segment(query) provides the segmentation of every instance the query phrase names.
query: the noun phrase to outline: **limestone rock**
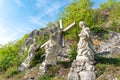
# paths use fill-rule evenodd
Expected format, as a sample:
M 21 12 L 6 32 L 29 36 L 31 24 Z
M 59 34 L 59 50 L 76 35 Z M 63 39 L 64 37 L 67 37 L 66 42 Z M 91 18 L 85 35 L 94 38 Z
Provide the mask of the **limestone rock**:
M 80 79 L 77 73 L 71 72 L 68 74 L 68 80 L 80 80 Z
M 83 61 L 81 62 L 89 61 L 89 58 L 85 56 L 77 56 L 76 59 L 78 61 Z
M 98 48 L 97 53 L 100 53 L 101 55 L 112 56 L 112 54 L 119 54 L 120 52 L 120 33 L 112 32 L 113 31 L 109 32 L 108 36 L 108 40 L 104 41 L 102 41 Z
M 94 71 L 95 70 L 94 66 L 86 62 L 85 65 L 86 70 L 90 71 Z
M 37 43 L 42 37 L 43 36 L 48 37 L 49 39 L 49 35 L 57 31 L 57 27 L 58 28 L 56 24 L 53 24 L 53 26 L 44 28 L 40 30 L 33 30 L 28 36 L 21 47 L 20 54 L 23 55 L 24 55 L 24 52 L 28 50 L 31 44 L 33 39 L 36 38 L 37 40 L 36 39 Z
M 82 71 L 78 74 L 80 75 L 80 80 L 95 80 L 96 78 L 95 72 L 89 71 Z

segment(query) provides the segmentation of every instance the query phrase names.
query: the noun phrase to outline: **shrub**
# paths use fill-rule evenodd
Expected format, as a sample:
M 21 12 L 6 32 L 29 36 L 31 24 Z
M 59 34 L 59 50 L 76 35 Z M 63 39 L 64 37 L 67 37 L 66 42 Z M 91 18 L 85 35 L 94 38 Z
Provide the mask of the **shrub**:
M 15 65 L 19 65 L 19 58 L 18 51 L 19 47 L 12 43 L 10 43 L 6 45 L 0 50 L 0 56 L 1 54 L 0 59 L 0 69 L 5 70 L 10 67 L 14 66 Z
M 99 76 L 104 73 L 105 69 L 105 64 L 102 64 L 100 63 L 96 65 L 97 76 Z
M 32 65 L 30 66 L 34 66 L 38 63 L 43 61 L 43 60 L 41 56 L 44 52 L 44 49 L 40 49 L 37 53 L 36 51 L 35 57 L 30 64 Z
M 51 80 L 53 79 L 49 76 L 47 75 L 45 76 L 44 76 L 38 80 Z
M 8 68 L 6 73 L 6 77 L 8 77 L 8 78 L 13 76 L 17 74 L 18 72 L 17 66 L 9 68 Z
M 72 48 L 69 53 L 69 57 L 72 62 L 76 57 L 77 56 L 77 52 L 76 52 L 77 50 L 77 46 L 73 45 Z
M 112 24 L 109 29 L 109 30 L 117 32 L 120 32 L 120 28 L 117 22 L 112 22 Z
M 20 57 L 18 53 L 19 53 L 19 50 L 21 46 L 22 45 L 24 40 L 25 40 L 28 35 L 25 35 L 22 39 L 17 41 L 11 42 L 3 46 L 2 45 L 2 49 L 0 49 L 0 70 L 2 71 L 6 71 L 8 67 L 9 68 L 15 66 L 21 65 L 20 64 L 22 60 L 20 60 Z

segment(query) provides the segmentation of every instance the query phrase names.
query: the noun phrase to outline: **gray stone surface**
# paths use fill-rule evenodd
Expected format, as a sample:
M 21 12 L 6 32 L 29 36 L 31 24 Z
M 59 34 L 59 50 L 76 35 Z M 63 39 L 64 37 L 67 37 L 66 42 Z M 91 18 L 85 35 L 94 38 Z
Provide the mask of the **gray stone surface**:
M 95 53 L 92 42 L 91 37 L 90 29 L 87 27 L 86 26 L 85 21 L 84 23 L 83 21 L 79 23 L 82 28 L 81 33 L 79 35 L 80 39 L 78 44 L 77 53 L 78 53 L 76 57 L 76 60 L 74 60 L 71 66 L 70 71 L 68 75 L 68 80 L 95 80 L 96 78 L 95 70 L 94 65 L 94 55 Z
M 102 56 L 102 54 L 108 56 L 112 56 L 112 54 L 120 54 L 120 33 L 112 32 L 113 31 L 109 32 L 108 36 L 108 40 L 104 41 L 101 42 L 97 51 L 98 54 L 99 52 Z
M 36 38 L 37 43 L 42 37 L 42 36 L 49 37 L 50 34 L 52 34 L 57 31 L 58 26 L 53 24 L 53 26 L 44 28 L 40 30 L 33 30 L 26 39 L 21 47 L 20 54 L 23 55 L 24 55 L 25 51 L 29 50 L 31 44 L 33 39 Z
M 66 28 L 65 27 L 65 31 L 62 29 L 62 22 L 60 19 L 60 28 L 58 28 L 56 32 L 54 32 L 49 40 L 42 45 L 41 46 L 42 49 L 44 46 L 46 55 L 44 62 L 43 63 L 47 64 L 45 66 L 41 65 L 40 68 L 41 70 L 41 66 L 46 67 L 48 65 L 56 65 L 58 60 L 56 59 L 59 58 L 61 57 L 57 55 L 62 55 L 58 53 L 61 51 L 62 51 L 62 47 L 64 47 L 64 40 L 63 33 L 64 35 L 63 31 L 64 32 L 70 29 L 74 24 L 70 25 Z M 44 70 L 45 72 L 47 71 L 45 70 Z M 67 48 L 66 51 L 68 50 Z M 42 69 L 44 69 L 43 67 Z
M 94 71 L 89 71 L 85 70 L 87 71 L 82 71 L 79 73 L 80 77 L 80 80 L 95 80 L 96 79 L 96 75 Z
M 22 71 L 27 68 L 30 67 L 30 62 L 34 59 L 35 55 L 36 52 L 35 52 L 37 44 L 36 45 L 36 41 L 37 40 L 33 39 L 33 44 L 31 44 L 29 50 L 28 51 L 28 55 L 24 62 L 20 65 L 19 70 L 20 71 Z
M 26 39 L 21 47 L 20 54 L 23 55 L 24 55 L 25 51 L 26 53 L 27 51 L 28 55 L 25 60 L 24 62 L 21 62 L 23 63 L 19 66 L 18 70 L 19 68 L 19 71 L 22 71 L 27 68 L 30 67 L 30 62 L 34 59 L 36 51 L 39 47 L 38 42 L 42 37 L 42 36 L 47 37 L 49 37 L 49 35 L 55 32 L 56 32 L 58 27 L 55 26 L 57 25 L 52 25 L 54 26 L 43 28 L 45 29 L 37 30 L 33 30 Z
M 80 80 L 79 75 L 77 73 L 71 72 L 68 74 L 68 80 Z

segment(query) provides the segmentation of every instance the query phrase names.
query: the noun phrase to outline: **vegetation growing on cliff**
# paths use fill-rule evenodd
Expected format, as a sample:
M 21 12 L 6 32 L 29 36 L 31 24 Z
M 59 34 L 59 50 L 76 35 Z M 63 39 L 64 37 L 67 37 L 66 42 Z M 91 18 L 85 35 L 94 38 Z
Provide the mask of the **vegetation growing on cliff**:
M 77 41 L 79 40 L 78 35 L 80 33 L 80 29 L 78 23 L 78 22 L 82 20 L 82 21 L 86 21 L 87 25 L 93 32 L 97 34 L 101 32 L 106 32 L 105 36 L 103 37 L 107 37 L 107 31 L 111 30 L 112 31 L 120 32 L 120 1 L 118 0 L 109 0 L 105 3 L 101 4 L 100 8 L 94 9 L 93 9 L 92 5 L 95 3 L 90 0 L 74 0 L 71 4 L 67 6 L 63 12 L 62 14 L 61 12 L 60 19 L 62 19 L 63 20 L 64 28 L 68 26 L 71 23 L 75 21 L 76 23 L 75 27 L 67 32 L 67 37 L 66 35 L 67 40 Z M 23 43 L 27 37 L 29 35 L 25 35 L 21 40 L 15 41 L 5 45 L 0 49 L 0 74 L 6 73 L 4 74 L 8 77 L 15 76 L 13 75 L 17 74 L 17 68 L 21 63 L 23 60 L 24 56 L 23 55 L 21 59 L 19 53 L 20 49 Z M 104 73 L 105 74 L 107 74 L 108 69 L 110 69 L 114 74 L 114 70 L 111 70 L 114 66 L 115 70 L 117 70 L 120 63 L 120 58 L 119 55 L 116 59 L 114 58 L 110 58 L 98 57 L 97 62 L 99 63 L 96 65 L 97 71 L 98 71 L 97 76 L 99 76 Z M 72 47 L 72 49 L 69 54 L 72 61 L 75 57 L 76 51 L 76 45 Z M 36 57 L 31 64 L 34 65 L 38 64 L 39 59 L 42 53 L 39 51 Z M 39 42 L 40 45 L 41 43 L 42 45 L 43 41 L 47 41 L 42 39 Z M 47 25 L 51 25 L 51 23 Z M 43 78 L 43 80 L 45 79 L 47 78 Z M 46 77 L 49 78 L 49 76 Z M 120 78 L 119 75 L 118 77 Z M 42 51 L 44 51 L 43 49 Z M 112 68 L 110 68 L 111 66 Z M 107 62 L 104 62 L 105 61 Z M 119 63 L 116 63 L 117 62 Z

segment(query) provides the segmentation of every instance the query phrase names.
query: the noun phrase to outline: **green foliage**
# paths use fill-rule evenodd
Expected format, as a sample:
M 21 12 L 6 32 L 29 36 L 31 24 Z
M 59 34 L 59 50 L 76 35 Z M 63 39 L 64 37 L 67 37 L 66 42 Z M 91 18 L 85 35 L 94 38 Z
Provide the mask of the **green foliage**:
M 120 76 L 117 76 L 118 80 L 120 80 Z
M 104 9 L 111 8 L 115 7 L 116 5 L 119 1 L 120 0 L 108 0 L 107 2 L 100 5 L 100 9 Z
M 118 75 L 119 77 L 120 75 L 116 72 L 120 70 L 118 67 L 120 66 L 120 55 L 115 55 L 111 57 L 107 58 L 101 55 L 97 55 L 95 56 L 96 60 L 95 58 L 97 64 L 96 65 L 95 67 L 96 69 L 97 74 L 96 74 L 99 79 L 97 80 L 101 80 L 105 79 L 105 76 L 108 75 L 113 75 L 119 79 Z M 104 75 L 104 76 L 103 77 L 103 75 Z
M 1 70 L 5 70 L 10 67 L 16 65 L 16 66 L 19 65 L 20 61 L 19 63 L 19 57 L 18 53 L 19 47 L 13 44 L 14 43 L 9 43 L 9 44 L 4 46 L 3 49 L 0 50 L 0 56 L 1 54 L 0 58 L 1 56 L 0 61 L 0 68 Z
M 105 69 L 106 64 L 105 66 L 105 64 L 100 64 L 100 63 L 96 65 L 97 77 L 104 73 Z
M 77 54 L 76 50 L 77 52 L 77 48 L 74 44 L 72 47 L 72 48 L 69 53 L 69 57 L 72 62 L 75 58 L 76 58 Z
M 111 64 L 116 66 L 120 66 L 120 55 L 117 56 L 119 57 L 113 58 L 111 57 L 107 58 L 103 56 L 96 56 L 96 59 L 97 63 L 106 64 Z
M 41 34 L 40 39 L 38 42 L 39 45 L 41 45 L 47 41 L 48 41 L 48 40 L 50 36 L 50 34 L 47 36 L 42 35 Z
M 112 69 L 110 68 L 114 67 L 115 69 L 115 67 L 120 66 L 120 55 L 116 55 L 118 56 L 114 58 L 112 57 L 107 58 L 100 55 L 96 55 L 96 64 L 97 62 L 96 66 L 97 76 L 99 76 L 108 70 L 108 68 Z M 110 67 L 108 66 L 112 66 Z
M 30 64 L 32 65 L 30 66 L 34 66 L 40 62 L 44 61 L 43 60 L 41 57 L 41 56 L 44 52 L 44 49 L 41 49 L 36 53 L 35 57 Z
M 60 68 L 60 66 L 50 66 L 48 69 L 47 74 L 52 77 L 54 77 L 56 73 L 57 73 Z
M 120 32 L 119 31 L 120 29 L 117 28 L 117 23 L 116 22 L 112 22 L 112 24 L 109 29 L 112 31 Z
M 71 23 L 75 21 L 76 23 L 77 24 L 73 27 L 75 28 L 72 28 L 69 32 L 68 30 L 68 35 L 67 36 L 71 35 L 70 36 L 70 37 L 76 39 L 78 35 L 78 34 L 80 31 L 79 24 L 78 26 L 79 21 L 86 21 L 87 25 L 90 26 L 94 24 L 93 16 L 93 12 L 92 7 L 93 2 L 92 2 L 89 0 L 74 0 L 71 4 L 66 7 L 64 11 L 61 15 L 61 17 L 63 20 L 63 27 L 65 28 Z
M 47 75 L 45 76 L 44 76 L 38 80 L 51 80 L 53 79 L 49 76 Z
M 53 26 L 53 23 L 51 22 L 50 21 L 47 25 L 47 27 L 49 27 Z
M 17 74 L 18 72 L 18 67 L 16 66 L 14 67 L 8 68 L 6 72 L 6 75 L 8 78 L 13 76 Z
M 21 40 L 17 41 L 11 42 L 3 46 L 1 50 L 0 48 L 0 71 L 8 70 L 7 69 L 7 68 L 15 66 L 18 66 L 21 62 L 19 54 L 18 55 L 21 46 L 23 43 L 23 42 L 27 36 L 26 34 Z
M 120 17 L 120 1 L 118 2 L 113 6 L 115 6 L 114 9 L 111 10 L 110 14 L 109 18 L 110 17 L 109 19 L 111 20 L 119 23 Z

